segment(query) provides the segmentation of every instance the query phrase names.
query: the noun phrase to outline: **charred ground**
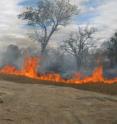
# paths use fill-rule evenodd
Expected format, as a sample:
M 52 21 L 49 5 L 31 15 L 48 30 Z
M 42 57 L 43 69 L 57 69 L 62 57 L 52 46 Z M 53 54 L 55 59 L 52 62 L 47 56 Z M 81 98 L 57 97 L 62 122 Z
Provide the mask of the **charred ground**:
M 69 84 L 58 82 L 46 81 L 33 79 L 21 76 L 10 75 L 6 74 L 0 74 L 0 80 L 2 80 L 11 81 L 16 83 L 31 84 L 37 84 L 48 85 L 52 85 L 64 87 L 72 87 L 72 88 L 84 90 L 96 92 L 107 94 L 113 95 L 117 95 L 117 84 L 115 81 L 113 84 L 109 84 L 98 82 L 93 83 L 91 82 L 92 83 L 82 84 L 76 84 L 72 83 L 74 84 Z

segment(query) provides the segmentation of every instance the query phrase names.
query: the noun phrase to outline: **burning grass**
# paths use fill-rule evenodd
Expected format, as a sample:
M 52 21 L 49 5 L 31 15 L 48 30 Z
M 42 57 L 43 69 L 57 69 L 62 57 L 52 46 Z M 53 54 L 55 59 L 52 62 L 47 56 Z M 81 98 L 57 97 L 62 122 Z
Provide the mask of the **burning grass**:
M 24 60 L 24 62 L 23 67 L 19 70 L 15 68 L 16 67 L 10 65 L 6 65 L 2 68 L 0 68 L 0 73 L 3 74 L 10 74 L 18 76 L 23 76 L 34 79 L 42 80 L 46 81 L 47 80 L 53 82 L 58 82 L 58 83 L 60 82 L 68 84 L 86 84 L 92 82 L 92 83 L 99 82 L 111 84 L 113 84 L 113 82 L 117 82 L 117 78 L 111 79 L 106 79 L 103 74 L 103 67 L 101 65 L 94 70 L 90 76 L 87 76 L 79 72 L 75 74 L 74 74 L 72 78 L 68 80 L 65 80 L 60 74 L 56 73 L 52 73 L 42 74 L 37 71 L 37 70 L 39 66 L 39 58 L 37 57 L 26 57 Z
M 35 84 L 51 85 L 59 86 L 70 87 L 78 89 L 91 91 L 96 92 L 107 94 L 113 95 L 117 95 L 117 83 L 109 84 L 99 82 L 95 83 L 90 82 L 92 83 L 82 84 L 73 84 L 75 83 L 67 84 L 62 82 L 58 82 L 46 81 L 40 80 L 29 78 L 23 76 L 19 76 L 6 74 L 0 74 L 0 80 L 4 80 L 11 81 L 16 83 Z
M 66 80 L 59 74 L 54 73 L 42 74 L 37 72 L 37 68 L 39 67 L 39 61 L 38 57 L 28 57 L 24 60 L 24 64 L 22 69 L 18 70 L 13 66 L 7 65 L 0 69 L 0 79 L 2 79 L 15 82 L 24 83 L 30 83 L 35 84 L 33 83 L 40 84 L 48 84 L 61 86 L 65 86 L 72 87 L 85 90 L 89 90 L 98 92 L 110 94 L 114 95 L 117 94 L 117 78 L 113 79 L 105 79 L 105 77 L 103 75 L 103 68 L 104 67 L 100 66 L 94 70 L 92 74 L 89 76 L 82 75 L 81 73 L 76 73 L 71 79 L 67 80 Z M 80 78 L 83 77 L 83 79 Z

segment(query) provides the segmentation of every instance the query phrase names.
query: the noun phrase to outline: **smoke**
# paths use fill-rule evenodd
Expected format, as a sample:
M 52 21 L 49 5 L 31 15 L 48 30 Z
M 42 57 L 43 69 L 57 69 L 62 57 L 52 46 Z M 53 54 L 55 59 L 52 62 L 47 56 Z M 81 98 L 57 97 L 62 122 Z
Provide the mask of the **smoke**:
M 30 56 L 35 56 L 39 57 L 39 63 L 38 72 L 43 73 L 41 74 L 48 73 L 57 73 L 61 74 L 64 78 L 71 78 L 72 75 L 78 71 L 77 69 L 77 65 L 74 56 L 68 55 L 70 54 L 65 54 L 64 52 L 59 49 L 55 49 L 49 48 L 46 52 L 43 57 L 41 55 L 40 57 L 40 52 L 39 50 L 32 47 L 24 48 L 20 48 L 17 46 L 12 44 L 5 48 L 5 49 L 0 51 L 0 67 L 2 67 L 6 65 L 10 65 L 14 66 L 18 69 L 21 69 L 23 65 L 25 57 Z M 96 65 L 97 57 L 98 59 L 97 54 L 90 54 L 87 58 L 85 65 L 82 66 L 79 71 L 83 74 L 86 75 L 90 75 L 95 68 L 96 67 L 98 66 L 98 64 Z M 117 67 L 113 68 L 108 68 L 104 66 L 104 76 L 108 78 L 112 78 L 117 76 Z M 104 58 L 104 56 L 102 60 L 106 60 Z M 106 65 L 105 62 L 104 65 Z
M 38 50 L 39 49 L 36 49 L 32 47 L 23 48 L 19 48 L 17 45 L 11 44 L 9 45 L 8 46 L 4 48 L 4 50 L 2 49 L 0 53 L 0 67 L 2 67 L 6 65 L 10 65 L 14 66 L 18 69 L 21 69 L 24 63 L 25 57 L 30 56 L 37 56 L 37 55 L 39 56 L 40 54 Z
M 48 50 L 48 51 L 42 58 L 40 64 L 39 71 L 42 73 L 58 73 L 62 75 L 64 77 L 69 77 L 77 71 L 76 64 L 75 60 L 73 56 L 64 54 L 64 52 L 59 49 L 50 49 L 52 50 Z
M 20 68 L 23 61 L 23 57 L 21 49 L 20 49 L 15 45 L 10 45 L 2 52 L 1 56 L 0 60 L 1 58 L 0 65 L 1 67 L 5 65 L 12 65 L 16 67 L 16 68 Z
M 23 65 L 24 60 L 26 56 L 35 56 L 39 57 L 39 64 L 38 71 L 43 74 L 44 73 L 58 73 L 62 75 L 63 77 L 68 78 L 72 76 L 72 75 L 78 71 L 77 69 L 77 65 L 74 57 L 68 54 L 64 54 L 64 52 L 59 49 L 57 49 L 49 48 L 46 52 L 43 57 L 40 56 L 40 52 L 39 50 L 32 47 L 24 48 L 19 48 L 18 46 L 11 44 L 1 52 L 0 63 L 0 67 L 2 67 L 6 65 L 12 65 L 16 67 L 17 69 L 21 69 Z M 92 72 L 82 68 L 80 71 L 81 72 L 86 74 L 90 74 Z

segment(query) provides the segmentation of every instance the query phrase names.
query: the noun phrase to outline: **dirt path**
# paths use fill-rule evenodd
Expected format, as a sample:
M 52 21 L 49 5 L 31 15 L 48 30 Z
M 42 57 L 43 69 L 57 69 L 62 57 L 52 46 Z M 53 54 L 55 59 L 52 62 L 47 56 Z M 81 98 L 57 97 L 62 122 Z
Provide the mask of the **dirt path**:
M 43 85 L 35 84 L 21 84 L 10 82 L 4 81 L 0 81 L 0 124 L 117 124 L 117 96 L 111 96 L 85 91 L 81 91 L 76 89 L 64 87 L 52 86 Z

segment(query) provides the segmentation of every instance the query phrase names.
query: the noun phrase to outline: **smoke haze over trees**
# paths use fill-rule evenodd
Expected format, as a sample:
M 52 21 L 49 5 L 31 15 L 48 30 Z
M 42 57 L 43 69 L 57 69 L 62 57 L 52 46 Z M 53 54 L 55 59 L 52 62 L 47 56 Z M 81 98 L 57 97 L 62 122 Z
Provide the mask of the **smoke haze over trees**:
M 97 47 L 98 38 L 97 41 L 94 37 L 96 31 L 97 34 L 97 26 L 95 31 L 95 29 L 95 27 L 91 25 L 87 26 L 87 24 L 83 25 L 78 24 L 76 28 L 76 30 L 72 31 L 69 29 L 69 33 L 64 38 L 58 39 L 54 39 L 57 41 L 56 48 L 53 47 L 51 43 L 52 40 L 51 40 L 53 36 L 57 37 L 56 36 L 55 34 L 63 29 L 65 29 L 68 24 L 69 26 L 69 22 L 73 21 L 74 15 L 76 15 L 80 16 L 80 11 L 78 11 L 78 7 L 74 5 L 68 0 L 39 0 L 35 6 L 30 7 L 28 6 L 23 8 L 23 12 L 18 16 L 21 20 L 23 22 L 21 23 L 26 22 L 26 26 L 30 27 L 30 39 L 33 41 L 37 41 L 39 47 L 36 49 L 31 46 L 28 48 L 21 48 L 20 49 L 18 45 L 8 45 L 7 49 L 2 53 L 1 54 L 1 61 L 0 65 L 1 67 L 6 64 L 10 64 L 16 66 L 17 68 L 21 68 L 24 59 L 27 51 L 30 55 L 34 55 L 41 56 L 39 71 L 43 73 L 50 72 L 54 72 L 59 73 L 64 76 L 66 77 L 66 75 L 71 75 L 77 71 L 80 71 L 87 74 L 90 74 L 93 69 L 101 64 L 102 65 L 103 65 L 105 70 L 107 70 L 111 68 L 115 68 L 117 65 L 117 32 L 114 33 L 113 36 L 108 39 L 101 45 Z M 61 37 L 61 35 L 58 36 Z
M 85 67 L 84 63 L 88 62 L 87 61 L 86 58 L 89 52 L 89 50 L 91 50 L 94 44 L 94 40 L 92 36 L 93 35 L 95 31 L 94 28 L 82 27 L 78 27 L 78 29 L 75 33 L 71 33 L 68 39 L 64 41 L 62 42 L 64 42 L 62 46 L 61 46 L 65 51 L 66 52 L 70 54 L 75 57 L 76 62 L 77 66 L 77 69 L 81 69 L 79 68 L 84 65 Z

